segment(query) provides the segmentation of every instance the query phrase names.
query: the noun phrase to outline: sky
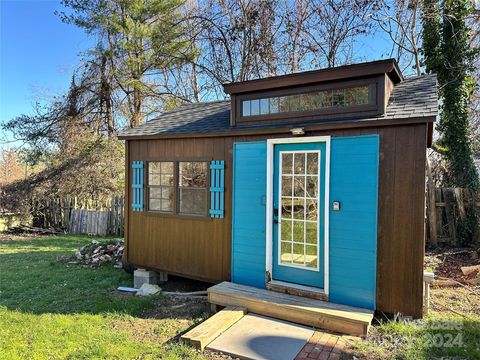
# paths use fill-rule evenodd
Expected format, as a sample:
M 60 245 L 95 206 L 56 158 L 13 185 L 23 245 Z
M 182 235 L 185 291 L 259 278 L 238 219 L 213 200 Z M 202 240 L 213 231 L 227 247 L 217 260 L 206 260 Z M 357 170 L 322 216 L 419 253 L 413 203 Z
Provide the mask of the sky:
M 89 37 L 80 29 L 72 25 L 62 23 L 59 17 L 54 14 L 55 10 L 63 10 L 59 0 L 0 0 L 0 124 L 22 114 L 33 114 L 33 106 L 37 100 L 46 100 L 46 95 L 60 94 L 68 89 L 73 71 L 79 65 L 81 52 L 89 48 L 95 41 Z M 385 57 L 385 51 L 388 47 L 387 42 L 379 36 L 365 39 L 360 49 L 360 60 L 371 60 Z M 0 141 L 6 136 L 11 134 L 0 134 Z
M 41 0 L 0 0 L 0 123 L 8 120 L 23 113 L 32 113 L 35 100 L 44 97 L 46 93 L 59 93 L 67 88 L 70 82 L 72 73 L 79 63 L 79 54 L 88 48 L 93 42 L 84 32 L 73 25 L 65 24 L 55 15 L 53 11 L 63 9 L 59 1 Z

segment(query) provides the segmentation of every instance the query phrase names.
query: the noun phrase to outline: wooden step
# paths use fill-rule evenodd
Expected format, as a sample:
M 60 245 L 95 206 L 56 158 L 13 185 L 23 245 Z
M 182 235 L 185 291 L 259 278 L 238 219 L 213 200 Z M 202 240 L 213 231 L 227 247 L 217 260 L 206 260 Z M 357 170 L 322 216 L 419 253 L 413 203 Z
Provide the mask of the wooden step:
M 269 290 L 288 294 L 298 296 L 310 298 L 324 301 L 328 301 L 328 298 L 323 290 L 315 288 L 308 286 L 299 285 L 281 281 L 276 280 L 272 280 L 266 284 L 267 291 Z
M 227 307 L 206 320 L 182 336 L 181 335 L 181 340 L 203 351 L 206 346 L 245 315 L 247 311 L 245 307 L 231 306 L 227 306 Z
M 366 336 L 373 317 L 373 311 L 366 309 L 332 303 L 319 300 L 290 295 L 228 282 L 223 282 L 208 289 L 208 298 L 210 303 L 225 306 L 241 306 L 251 312 L 314 327 L 357 336 Z

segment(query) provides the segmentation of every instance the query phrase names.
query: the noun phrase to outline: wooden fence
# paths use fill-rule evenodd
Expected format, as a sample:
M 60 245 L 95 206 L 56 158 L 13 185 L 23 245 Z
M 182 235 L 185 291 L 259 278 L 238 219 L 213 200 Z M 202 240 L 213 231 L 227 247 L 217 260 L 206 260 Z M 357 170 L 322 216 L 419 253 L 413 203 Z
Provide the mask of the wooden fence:
M 123 236 L 124 226 L 124 196 L 115 196 L 106 201 L 82 200 L 75 198 L 68 198 L 64 199 L 58 198 L 41 201 L 38 201 L 32 204 L 33 226 L 48 229 L 55 229 L 74 234 L 84 234 L 104 236 L 108 235 Z
M 103 202 L 88 200 L 80 200 L 76 198 L 62 199 L 53 199 L 33 204 L 33 225 L 42 228 L 52 228 L 76 234 L 106 235 L 123 236 L 124 224 L 124 197 L 117 196 Z M 480 216 L 480 193 L 473 193 L 467 189 L 455 188 L 436 188 L 432 189 L 429 187 L 427 192 L 426 243 L 432 245 L 439 243 L 454 245 L 460 245 L 458 241 L 459 224 L 475 206 Z M 480 224 L 475 234 L 473 241 L 480 242 Z
M 480 193 L 474 193 L 467 189 L 457 188 L 436 188 L 432 190 L 429 188 L 427 192 L 427 244 L 432 245 L 444 243 L 455 246 L 461 245 L 458 238 L 459 227 L 462 222 L 475 207 L 479 215 L 480 213 Z M 472 243 L 480 242 L 480 224 L 477 224 L 477 228 L 473 236 Z

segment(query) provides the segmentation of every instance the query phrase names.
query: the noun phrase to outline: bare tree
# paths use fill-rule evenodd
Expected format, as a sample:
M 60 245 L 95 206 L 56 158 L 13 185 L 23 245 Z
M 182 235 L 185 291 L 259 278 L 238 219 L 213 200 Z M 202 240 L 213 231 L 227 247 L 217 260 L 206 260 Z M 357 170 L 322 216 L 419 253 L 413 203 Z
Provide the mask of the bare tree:
M 371 29 L 371 24 L 368 20 L 367 15 L 372 7 L 372 1 L 368 0 L 358 0 L 354 1 L 348 0 L 306 0 L 308 7 L 307 14 L 303 22 L 303 32 L 305 37 L 304 44 L 310 54 L 311 62 L 311 66 L 318 67 L 332 67 L 345 64 L 351 62 L 356 51 L 357 40 L 362 36 L 368 35 Z
M 226 82 L 241 81 L 271 75 L 277 73 L 277 53 L 275 49 L 275 36 L 278 29 L 276 6 L 276 1 L 236 0 L 226 0 L 222 1 L 208 0 L 198 6 L 192 6 L 189 10 L 188 17 L 191 21 L 189 26 L 196 30 L 190 31 L 190 39 L 194 39 L 198 53 L 193 62 L 194 73 L 197 78 L 197 84 L 202 81 L 205 90 L 211 92 L 216 96 L 222 97 L 221 89 L 219 85 Z
M 0 149 L 0 185 L 6 184 L 14 181 L 20 179 L 26 175 L 26 170 L 25 165 L 20 163 L 17 152 L 11 149 Z
M 422 74 L 421 53 L 421 37 L 422 31 L 421 20 L 422 0 L 399 0 L 389 1 L 383 0 L 373 6 L 372 11 L 367 14 L 376 24 L 381 32 L 385 33 L 391 42 L 390 57 L 396 58 L 403 71 L 407 73 L 412 70 L 418 75 Z
M 280 61 L 282 72 L 287 73 L 297 72 L 310 67 L 308 54 L 311 54 L 311 48 L 308 43 L 307 28 L 307 22 L 312 13 L 313 0 L 296 0 L 292 2 L 286 1 L 282 3 L 281 21 L 282 25 L 279 34 L 277 48 L 279 53 L 283 54 Z

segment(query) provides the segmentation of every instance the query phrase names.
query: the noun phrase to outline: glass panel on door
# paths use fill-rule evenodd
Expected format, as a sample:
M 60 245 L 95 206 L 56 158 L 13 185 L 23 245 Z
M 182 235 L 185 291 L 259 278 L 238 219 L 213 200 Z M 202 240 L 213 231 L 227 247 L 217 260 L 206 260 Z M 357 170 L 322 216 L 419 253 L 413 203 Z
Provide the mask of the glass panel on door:
M 318 226 L 320 175 L 319 171 L 320 151 L 280 151 L 279 198 L 279 234 L 278 238 L 279 260 L 279 265 L 298 267 L 315 270 L 319 267 L 319 231 Z

